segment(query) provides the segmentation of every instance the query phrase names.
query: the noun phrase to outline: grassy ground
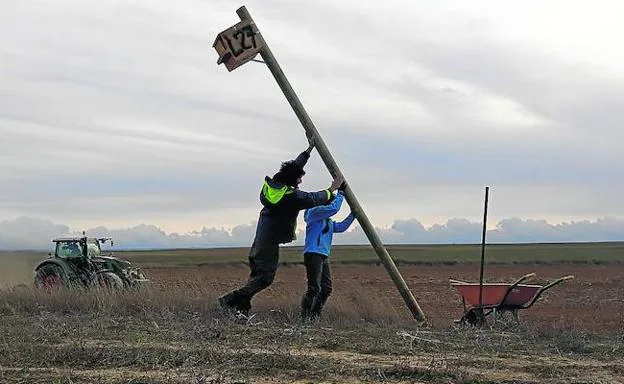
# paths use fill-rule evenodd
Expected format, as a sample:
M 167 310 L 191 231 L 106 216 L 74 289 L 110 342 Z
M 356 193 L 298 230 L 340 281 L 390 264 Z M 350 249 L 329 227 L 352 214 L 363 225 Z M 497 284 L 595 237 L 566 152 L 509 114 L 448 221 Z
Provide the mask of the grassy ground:
M 295 303 L 270 310 L 266 308 L 248 322 L 238 322 L 218 312 L 208 291 L 195 294 L 178 290 L 129 293 L 114 296 L 91 293 L 64 293 L 56 295 L 42 295 L 27 289 L 3 291 L 0 297 L 0 382 L 24 383 L 261 383 L 266 382 L 415 383 L 619 383 L 624 374 L 624 334 L 606 337 L 568 328 L 541 329 L 509 323 L 482 330 L 449 327 L 443 330 L 416 328 L 413 323 L 396 319 L 362 319 L 360 311 L 367 303 L 333 306 L 326 319 L 314 324 L 298 324 Z
M 581 243 L 577 244 L 534 244 L 488 245 L 486 252 L 488 263 L 554 263 L 558 262 L 599 263 L 622 262 L 622 254 L 624 254 L 624 243 Z M 120 255 L 134 261 L 151 265 L 163 264 L 169 266 L 173 264 L 182 265 L 193 265 L 218 262 L 235 262 L 246 261 L 248 248 L 230 248 L 228 249 L 193 250 L 143 251 L 119 252 Z M 391 245 L 386 248 L 396 262 L 409 263 L 470 263 L 480 260 L 480 245 Z M 369 263 L 379 261 L 371 246 L 335 246 L 333 252 L 334 262 L 358 263 L 356 262 Z M 283 247 L 281 255 L 281 262 L 301 262 L 302 247 Z
M 407 315 L 401 300 L 370 247 L 337 247 L 332 263 L 357 263 L 335 267 L 335 290 L 322 321 L 312 324 L 299 324 L 297 317 L 297 303 L 304 285 L 301 265 L 282 266 L 275 284 L 261 294 L 253 308 L 256 314 L 249 322 L 240 322 L 221 313 L 214 305 L 216 295 L 244 281 L 249 269 L 240 264 L 246 261 L 247 249 L 134 251 L 116 253 L 146 268 L 152 281 L 148 290 L 110 295 L 91 292 L 63 292 L 49 295 L 31 290 L 32 269 L 46 254 L 29 252 L 0 253 L 0 327 L 0 383 L 194 383 L 462 383 L 624 383 L 624 281 L 621 275 L 623 243 L 589 244 L 493 245 L 487 248 L 488 264 L 487 279 L 509 280 L 533 270 L 545 281 L 570 272 L 578 278 L 550 293 L 517 324 L 509 320 L 481 329 L 458 327 L 451 322 L 461 312 L 457 294 L 448 284 L 448 277 L 474 280 L 478 270 L 479 246 L 392 246 L 388 248 L 432 323 L 419 329 Z M 301 248 L 284 248 L 281 260 L 287 264 L 301 262 Z
M 532 264 L 565 263 L 593 264 L 600 263 L 623 263 L 624 242 L 606 243 L 516 244 L 494 244 L 486 246 L 487 263 Z M 219 249 L 183 249 L 161 250 L 116 251 L 115 255 L 135 262 L 144 267 L 167 267 L 199 265 L 217 263 L 243 263 L 247 261 L 248 248 L 221 248 Z M 478 262 L 481 254 L 480 245 L 388 245 L 387 249 L 394 260 L 399 264 L 446 264 Z M 371 246 L 334 246 L 333 255 L 333 263 L 377 263 L 378 259 Z M 32 270 L 37 262 L 47 257 L 47 252 L 0 252 L 0 261 L 2 265 L 19 263 L 23 267 Z M 302 247 L 283 247 L 280 256 L 281 263 L 302 263 Z
M 486 263 L 491 264 L 560 264 L 564 263 L 585 264 L 619 264 L 624 262 L 624 242 L 607 243 L 524 244 L 514 244 L 506 245 L 500 244 L 488 245 L 486 251 Z M 196 266 L 215 264 L 232 264 L 247 263 L 249 248 L 221 248 L 219 249 L 188 249 L 115 251 L 114 255 L 131 261 L 145 268 L 160 267 L 166 268 Z M 397 265 L 406 265 L 475 263 L 480 260 L 480 245 L 390 245 L 386 247 Z M 32 282 L 34 268 L 40 261 L 48 257 L 48 253 L 40 251 L 0 251 L 0 288 L 20 284 L 28 284 Z M 379 260 L 371 246 L 335 246 L 333 250 L 332 264 L 379 264 Z M 283 247 L 280 256 L 280 264 L 302 264 L 302 247 Z

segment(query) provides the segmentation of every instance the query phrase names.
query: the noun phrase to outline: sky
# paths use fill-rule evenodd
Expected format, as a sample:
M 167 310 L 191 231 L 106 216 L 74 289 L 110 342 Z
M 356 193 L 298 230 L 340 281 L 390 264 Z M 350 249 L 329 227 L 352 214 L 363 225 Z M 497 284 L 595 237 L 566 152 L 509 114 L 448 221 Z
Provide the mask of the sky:
M 386 242 L 480 242 L 484 187 L 490 186 L 489 227 L 492 241 L 624 240 L 624 128 L 624 52 L 620 47 L 624 32 L 620 19 L 624 4 L 614 1 L 415 1 L 311 1 L 249 0 L 245 4 L 368 215 Z M 232 72 L 216 64 L 217 55 L 212 45 L 217 34 L 240 20 L 235 12 L 242 2 L 186 0 L 168 1 L 0 0 L 0 248 L 37 246 L 62 232 L 105 232 L 118 234 L 128 245 L 196 246 L 250 245 L 260 206 L 258 195 L 264 176 L 273 174 L 281 162 L 294 157 L 308 145 L 302 128 L 264 63 L 250 62 Z M 330 176 L 316 152 L 307 164 L 302 190 L 319 190 L 330 186 Z M 366 241 L 357 227 L 337 241 Z

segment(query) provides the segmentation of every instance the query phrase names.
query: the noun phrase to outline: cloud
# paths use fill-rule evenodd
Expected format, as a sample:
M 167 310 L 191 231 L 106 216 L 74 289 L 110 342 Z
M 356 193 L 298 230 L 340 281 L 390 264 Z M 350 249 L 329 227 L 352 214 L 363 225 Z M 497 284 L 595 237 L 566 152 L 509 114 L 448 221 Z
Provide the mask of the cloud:
M 154 225 L 142 224 L 127 228 L 110 229 L 102 226 L 95 227 L 86 231 L 89 236 L 112 236 L 118 249 L 201 248 L 228 247 L 248 247 L 252 244 L 256 222 L 248 224 L 237 225 L 232 228 L 204 227 L 199 230 L 186 233 L 168 233 Z M 581 242 L 612 241 L 624 241 L 624 220 L 606 217 L 592 221 L 588 220 L 551 224 L 544 220 L 510 218 L 499 221 L 495 228 L 487 231 L 487 243 Z M 397 220 L 389 227 L 376 228 L 377 233 L 385 244 L 473 244 L 481 242 L 481 223 L 455 218 L 443 223 L 426 227 L 416 219 Z M 13 220 L 0 222 L 0 250 L 29 249 L 49 249 L 51 238 L 67 235 L 79 235 L 81 231 L 75 231 L 66 226 L 39 219 L 23 217 Z M 369 244 L 366 236 L 357 222 L 349 231 L 335 235 L 334 244 Z M 306 234 L 300 227 L 297 240 L 289 245 L 302 245 Z
M 0 221 L 0 248 L 5 249 L 44 249 L 49 248 L 51 239 L 68 233 L 71 229 L 65 225 L 55 224 L 51 221 L 25 217 L 19 217 L 14 220 L 8 221 L 6 220 Z
M 623 52 L 618 45 L 624 36 L 619 18 L 621 5 L 577 2 L 545 5 L 539 1 L 525 1 L 515 6 L 494 1 L 323 1 L 249 0 L 248 8 L 374 224 L 390 228 L 415 216 L 428 227 L 425 235 L 414 226 L 413 233 L 430 240 L 450 231 L 469 232 L 470 224 L 452 221 L 455 216 L 478 221 L 481 186 L 493 186 L 493 217 L 499 221 L 511 217 L 538 217 L 553 222 L 569 222 L 598 217 L 624 217 L 623 114 L 620 107 L 624 101 Z M 79 228 L 130 228 L 148 222 L 168 233 L 189 233 L 200 227 L 228 228 L 257 217 L 257 194 L 264 175 L 271 174 L 281 161 L 294 157 L 307 144 L 299 123 L 265 65 L 252 62 L 231 73 L 216 65 L 216 54 L 211 47 L 215 35 L 237 21 L 235 1 L 110 1 L 91 4 L 76 0 L 41 1 L 23 0 L 3 4 L 0 25 L 0 218 L 43 217 Z M 304 183 L 306 190 L 322 189 L 329 184 L 328 172 L 314 153 Z M 402 236 L 394 230 L 386 236 Z
M 522 220 L 515 218 L 502 220 L 497 224 L 497 228 L 490 233 L 492 241 L 501 242 L 508 242 L 511 240 L 521 242 L 546 242 L 603 241 L 621 241 L 624 237 L 624 221 L 609 217 L 605 217 L 594 221 L 586 220 L 556 224 L 550 224 L 544 220 Z
M 553 242 L 587 242 L 624 241 L 624 220 L 606 217 L 593 220 L 576 221 L 553 224 L 543 220 L 512 218 L 500 220 L 494 229 L 488 229 L 486 237 L 488 243 L 530 243 Z M 476 244 L 481 242 L 482 230 L 482 224 L 465 219 L 453 218 L 442 224 L 436 224 L 426 227 L 416 219 L 404 220 L 395 220 L 391 227 L 375 228 L 385 244 Z M 335 244 L 364 244 L 369 243 L 360 227 L 356 227 L 345 234 L 336 234 L 335 239 Z

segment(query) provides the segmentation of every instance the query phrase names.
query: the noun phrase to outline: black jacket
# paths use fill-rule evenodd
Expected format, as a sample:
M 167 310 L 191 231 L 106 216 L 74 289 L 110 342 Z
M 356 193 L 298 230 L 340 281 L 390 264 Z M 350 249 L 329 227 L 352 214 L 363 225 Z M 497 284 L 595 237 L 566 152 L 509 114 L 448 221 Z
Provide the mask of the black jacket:
M 296 239 L 295 235 L 297 218 L 299 211 L 320 205 L 327 204 L 333 197 L 332 193 L 328 190 L 324 190 L 316 192 L 305 192 L 298 189 L 273 180 L 266 175 L 260 194 L 260 201 L 263 206 L 259 218 L 256 230 L 256 242 L 269 243 L 289 243 Z M 303 168 L 309 157 L 309 153 L 304 151 L 294 160 Z

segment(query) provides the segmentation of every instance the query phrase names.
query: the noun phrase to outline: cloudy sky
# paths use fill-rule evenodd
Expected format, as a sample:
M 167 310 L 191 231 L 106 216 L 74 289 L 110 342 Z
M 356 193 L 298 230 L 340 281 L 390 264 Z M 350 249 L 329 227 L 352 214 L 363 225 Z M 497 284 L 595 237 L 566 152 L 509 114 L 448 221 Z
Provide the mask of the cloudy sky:
M 433 241 L 478 241 L 481 221 L 484 185 L 491 186 L 490 229 L 510 241 L 568 240 L 624 240 L 624 128 L 624 58 L 621 2 L 543 1 L 334 1 L 250 0 L 245 3 L 373 223 L 386 235 L 386 240 Z M 293 157 L 307 145 L 301 126 L 265 65 L 251 62 L 232 72 L 216 64 L 217 55 L 212 46 L 216 34 L 237 22 L 238 1 L 155 0 L 115 1 L 54 0 L 0 0 L 0 247 L 25 245 L 29 234 L 95 229 L 146 238 L 148 232 L 184 244 L 204 235 L 203 244 L 221 243 L 205 233 L 226 237 L 226 243 L 248 245 L 259 209 L 258 194 L 264 175 L 273 174 L 280 162 Z M 315 152 L 309 163 L 302 189 L 315 190 L 327 187 L 331 178 Z M 407 224 L 413 236 L 392 237 Z

